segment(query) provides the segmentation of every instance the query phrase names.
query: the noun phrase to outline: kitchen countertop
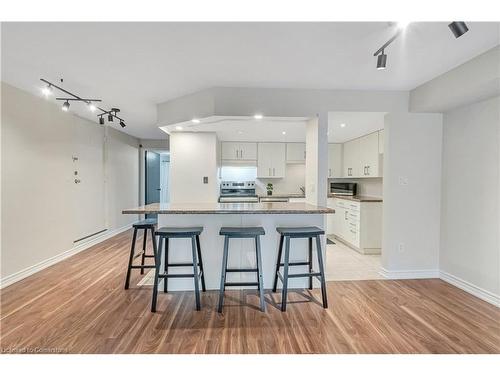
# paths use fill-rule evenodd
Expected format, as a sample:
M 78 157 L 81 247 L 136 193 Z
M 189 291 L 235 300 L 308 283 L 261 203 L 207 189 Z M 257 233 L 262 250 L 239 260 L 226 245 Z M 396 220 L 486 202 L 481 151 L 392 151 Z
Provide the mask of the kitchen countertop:
M 301 193 L 290 193 L 274 194 L 274 193 L 271 195 L 263 194 L 259 194 L 258 197 L 261 198 L 305 198 L 305 195 Z
M 383 202 L 383 198 L 379 197 L 375 197 L 359 195 L 353 196 L 340 195 L 332 194 L 328 194 L 328 198 L 335 198 L 353 201 L 362 202 Z
M 335 213 L 334 209 L 303 203 L 273 202 L 267 203 L 163 203 L 165 204 L 156 203 L 129 209 L 122 210 L 122 214 L 324 214 Z

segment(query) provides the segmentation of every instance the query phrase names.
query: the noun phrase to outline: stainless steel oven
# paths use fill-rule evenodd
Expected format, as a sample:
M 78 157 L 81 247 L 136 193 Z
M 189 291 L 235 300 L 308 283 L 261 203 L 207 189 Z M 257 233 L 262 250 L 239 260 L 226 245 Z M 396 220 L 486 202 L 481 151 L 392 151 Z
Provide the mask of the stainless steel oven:
M 256 193 L 254 181 L 222 181 L 220 187 L 220 191 L 219 202 L 224 203 L 258 203 L 259 199 Z

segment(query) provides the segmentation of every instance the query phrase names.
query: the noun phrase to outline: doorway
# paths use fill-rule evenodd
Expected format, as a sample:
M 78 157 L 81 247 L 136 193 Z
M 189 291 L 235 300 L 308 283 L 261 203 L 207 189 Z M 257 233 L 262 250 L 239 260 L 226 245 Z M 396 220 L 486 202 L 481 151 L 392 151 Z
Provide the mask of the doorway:
M 146 150 L 145 153 L 145 169 L 144 167 L 145 175 L 145 181 L 144 190 L 145 194 L 144 199 L 145 204 L 160 203 L 168 203 L 169 199 L 168 185 L 170 157 L 169 153 L 164 151 Z M 146 218 L 156 217 L 156 215 L 146 215 Z

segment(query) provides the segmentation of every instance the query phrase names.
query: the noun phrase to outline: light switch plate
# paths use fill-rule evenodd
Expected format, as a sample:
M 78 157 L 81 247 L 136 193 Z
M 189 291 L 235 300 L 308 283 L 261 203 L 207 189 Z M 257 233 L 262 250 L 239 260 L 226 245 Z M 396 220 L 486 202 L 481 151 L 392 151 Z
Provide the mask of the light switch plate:
M 208 184 L 208 176 L 204 176 L 203 178 L 203 182 L 204 184 Z

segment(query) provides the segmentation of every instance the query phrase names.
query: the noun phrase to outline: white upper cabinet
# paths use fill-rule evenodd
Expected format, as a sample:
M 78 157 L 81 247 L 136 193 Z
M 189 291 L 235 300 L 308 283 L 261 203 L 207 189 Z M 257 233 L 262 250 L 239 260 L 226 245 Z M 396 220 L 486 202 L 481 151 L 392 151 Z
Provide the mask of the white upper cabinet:
M 273 143 L 258 143 L 257 174 L 257 178 L 281 178 L 285 177 L 286 165 L 286 143 Z
M 343 144 L 343 173 L 342 177 L 362 178 L 365 177 L 379 177 L 380 173 L 379 162 L 380 158 L 379 149 L 379 133 L 378 131 L 350 141 Z
M 343 177 L 359 177 L 360 175 L 360 139 L 358 138 L 343 144 Z
M 379 143 L 378 132 L 375 132 L 360 138 L 360 159 L 361 163 L 360 167 L 361 177 L 379 177 Z
M 286 162 L 289 163 L 305 163 L 306 155 L 306 144 L 304 143 L 287 143 L 286 146 Z
M 252 142 L 222 142 L 222 159 L 225 160 L 239 161 L 237 160 L 246 161 L 253 161 L 257 160 L 257 144 Z
M 342 162 L 342 144 L 338 143 L 339 144 L 328 144 L 328 178 L 339 178 L 343 177 Z

